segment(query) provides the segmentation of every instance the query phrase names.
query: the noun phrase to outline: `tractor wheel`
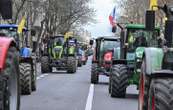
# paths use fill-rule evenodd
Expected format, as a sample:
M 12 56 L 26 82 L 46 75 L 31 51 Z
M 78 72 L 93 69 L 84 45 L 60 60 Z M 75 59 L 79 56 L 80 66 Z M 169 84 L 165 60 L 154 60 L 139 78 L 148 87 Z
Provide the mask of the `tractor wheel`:
M 111 83 L 112 85 L 111 78 L 112 80 L 111 76 L 112 78 L 111 73 L 109 77 L 109 82 L 108 89 L 109 95 L 111 92 Z
M 36 61 L 32 68 L 33 69 L 32 72 L 32 91 L 36 91 L 36 80 L 37 74 L 37 70 Z
M 74 57 L 68 57 L 67 66 L 67 73 L 75 73 L 77 69 L 77 65 L 76 58 Z
M 43 56 L 41 59 L 41 72 L 43 73 L 47 73 L 52 72 L 52 69 L 49 65 L 49 60 L 48 56 Z
M 86 65 L 86 61 L 83 61 L 83 65 Z
M 110 77 L 111 79 L 110 78 L 111 82 L 110 80 L 111 84 L 111 89 L 110 87 L 111 91 L 110 89 L 111 98 L 112 97 L 124 98 L 126 94 L 126 89 L 128 85 L 128 80 L 127 67 L 124 65 L 114 65 L 112 69 L 112 73 L 111 74 L 112 76 Z
M 30 95 L 32 91 L 32 71 L 31 64 L 27 63 L 20 63 L 19 68 L 20 66 L 20 75 L 21 89 L 21 93 L 24 95 Z
M 81 67 L 82 65 L 82 61 L 78 61 L 78 67 Z
M 0 75 L 0 110 L 19 110 L 20 108 L 20 88 L 19 74 L 19 55 L 16 49 L 17 48 L 11 47 L 8 51 L 5 63 L 5 67 L 1 74 Z
M 149 92 L 148 105 L 148 109 L 146 110 L 172 110 L 173 108 L 173 99 L 172 101 L 173 95 L 173 78 L 168 77 L 164 78 L 163 77 L 161 78 L 155 78 L 151 80 L 151 82 Z
M 92 64 L 91 71 L 91 83 L 93 84 L 97 84 L 99 80 L 99 74 L 97 72 L 97 64 Z

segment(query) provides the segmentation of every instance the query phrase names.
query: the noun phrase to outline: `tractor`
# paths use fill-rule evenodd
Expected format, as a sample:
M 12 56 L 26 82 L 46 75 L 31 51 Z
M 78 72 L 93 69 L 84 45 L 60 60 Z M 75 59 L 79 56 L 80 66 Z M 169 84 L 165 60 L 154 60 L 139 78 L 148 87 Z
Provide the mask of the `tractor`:
M 47 53 L 49 54 L 44 54 L 42 58 L 41 59 L 41 67 L 42 73 L 47 73 L 52 72 L 52 68 L 55 67 L 56 67 L 57 70 L 67 70 L 68 73 L 75 73 L 77 69 L 77 60 L 76 56 L 77 48 L 77 41 L 74 37 L 70 36 L 66 39 L 65 40 L 63 35 L 61 35 L 57 36 L 51 37 L 47 44 L 48 49 L 45 51 L 48 51 L 43 53 Z
M 122 28 L 121 26 L 121 45 L 120 54 L 121 58 L 116 61 L 115 62 L 112 67 L 110 74 L 109 81 L 109 92 L 111 96 L 112 97 L 116 97 L 121 98 L 125 97 L 126 93 L 126 88 L 130 85 L 137 85 L 137 89 L 138 89 L 140 73 L 141 72 L 142 56 L 146 47 L 158 47 L 158 37 L 160 33 L 160 29 L 157 27 L 155 28 L 153 32 L 148 31 L 146 30 L 144 25 L 140 24 L 126 24 L 125 28 Z
M 113 62 L 112 58 L 113 59 L 117 59 L 121 56 L 119 56 L 120 50 L 120 43 L 119 38 L 115 37 L 100 37 L 96 39 L 96 44 L 94 53 L 92 61 L 91 74 L 91 83 L 96 84 L 99 82 L 99 75 L 104 75 L 109 76 L 110 74 L 111 69 Z
M 157 6 L 159 10 L 160 9 L 163 10 L 167 18 L 167 20 L 165 23 L 165 28 L 164 36 L 160 42 L 161 46 L 157 48 L 146 48 L 142 56 L 142 62 L 140 78 L 139 95 L 139 99 L 138 110 L 172 110 L 173 108 L 173 99 L 172 101 L 173 95 L 173 47 L 172 49 L 173 43 L 172 44 L 173 38 L 173 5 L 165 4 L 167 5 L 161 6 Z M 146 13 L 146 29 L 152 32 L 155 25 L 155 11 L 149 9 Z
M 0 26 L 0 30 L 1 34 L 4 34 L 4 36 L 9 36 L 14 38 L 20 51 L 19 65 L 20 75 L 21 89 L 21 93 L 24 94 L 31 94 L 31 92 L 36 90 L 36 62 L 35 58 L 37 57 L 33 57 L 31 49 L 28 47 L 27 46 L 27 35 L 26 35 L 28 30 L 25 28 L 23 29 L 23 33 L 20 35 L 17 33 L 18 25 L 12 24 L 1 24 Z
M 0 72 L 0 110 L 20 110 L 20 87 L 19 68 L 19 53 L 16 41 L 15 40 L 13 37 L 4 35 L 4 33 L 0 33 Z M 12 4 L 11 0 L 0 0 L 0 14 L 1 14 L 3 19 L 11 19 L 12 17 Z

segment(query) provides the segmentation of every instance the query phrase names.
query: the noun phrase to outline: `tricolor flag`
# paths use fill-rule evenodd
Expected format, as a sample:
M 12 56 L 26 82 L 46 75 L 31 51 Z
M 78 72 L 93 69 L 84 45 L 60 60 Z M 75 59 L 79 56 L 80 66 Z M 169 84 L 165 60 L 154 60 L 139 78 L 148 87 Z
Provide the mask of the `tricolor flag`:
M 114 6 L 114 8 L 110 15 L 109 16 L 110 25 L 111 23 L 112 27 L 115 27 L 116 25 L 116 20 L 115 15 L 116 17 L 115 13 L 116 15 L 116 8 Z

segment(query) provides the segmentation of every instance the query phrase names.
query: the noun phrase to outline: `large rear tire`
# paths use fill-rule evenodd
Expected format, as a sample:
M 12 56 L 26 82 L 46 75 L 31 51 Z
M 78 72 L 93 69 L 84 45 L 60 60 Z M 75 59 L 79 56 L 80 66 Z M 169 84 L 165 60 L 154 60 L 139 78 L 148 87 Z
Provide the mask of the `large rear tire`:
M 75 73 L 77 69 L 77 62 L 75 57 L 68 57 L 67 66 L 67 73 Z
M 112 97 L 124 98 L 126 94 L 126 89 L 128 85 L 128 78 L 127 69 L 126 65 L 117 64 L 119 65 L 115 65 L 112 67 L 111 78 L 110 76 L 111 80 L 110 78 L 111 86 L 110 84 L 111 88 L 110 87 L 111 91 L 110 89 L 111 98 Z
M 148 110 L 172 110 L 173 108 L 173 98 L 172 100 L 173 96 L 173 78 L 169 77 L 163 78 L 163 77 L 161 78 L 155 78 L 151 80 L 150 88 L 149 91 L 148 106 Z
M 99 74 L 97 72 L 97 64 L 92 64 L 91 71 L 91 83 L 94 84 L 98 84 L 99 78 Z
M 20 94 L 19 73 L 19 55 L 15 47 L 10 47 L 8 51 L 5 63 L 5 67 L 1 74 L 0 75 L 0 110 L 19 110 L 20 108 Z
M 48 56 L 43 56 L 41 59 L 41 72 L 43 73 L 47 73 L 52 72 L 52 69 L 49 64 L 49 60 Z
M 21 89 L 21 93 L 24 95 L 30 95 L 32 91 L 32 71 L 31 64 L 27 63 L 20 63 L 19 68 L 20 66 L 20 75 Z

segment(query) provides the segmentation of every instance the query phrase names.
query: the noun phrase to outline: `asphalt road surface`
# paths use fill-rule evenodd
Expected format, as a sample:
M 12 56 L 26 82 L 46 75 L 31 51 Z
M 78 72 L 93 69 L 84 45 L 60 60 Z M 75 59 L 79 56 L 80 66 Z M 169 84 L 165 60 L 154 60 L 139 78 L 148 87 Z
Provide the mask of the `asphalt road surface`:
M 105 76 L 100 76 L 100 83 L 96 85 L 94 85 L 90 84 L 90 71 L 91 63 L 90 59 L 86 65 L 79 68 L 78 67 L 77 73 L 73 74 L 68 74 L 65 72 L 59 72 L 55 71 L 54 73 L 43 74 L 39 74 L 37 78 L 37 91 L 32 93 L 31 95 L 22 96 L 21 99 L 21 110 L 137 110 L 137 97 L 138 97 L 137 93 L 138 93 L 135 86 L 132 86 L 128 87 L 127 92 L 127 97 L 123 99 L 113 98 L 112 99 L 108 93 L 108 78 Z

